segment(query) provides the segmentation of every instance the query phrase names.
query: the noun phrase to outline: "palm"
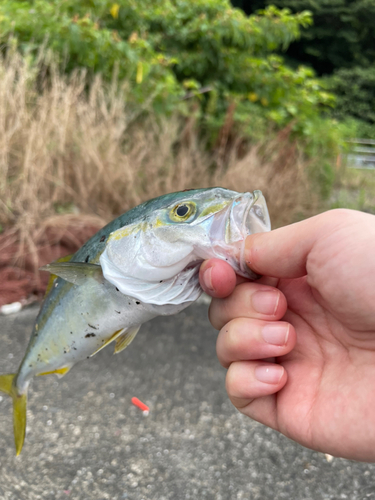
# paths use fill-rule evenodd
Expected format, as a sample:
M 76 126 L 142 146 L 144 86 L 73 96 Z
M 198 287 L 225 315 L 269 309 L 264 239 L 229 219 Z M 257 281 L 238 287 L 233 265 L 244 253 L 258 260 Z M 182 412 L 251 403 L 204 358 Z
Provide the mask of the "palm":
M 285 294 L 288 302 L 288 310 L 284 319 L 295 326 L 298 341 L 294 350 L 278 360 L 286 369 L 288 374 L 288 383 L 276 396 L 277 422 L 279 431 L 306 446 L 353 458 L 360 441 L 363 449 L 369 438 L 369 433 L 373 432 L 373 417 L 370 411 L 375 389 L 375 332 L 355 331 L 346 324 L 351 322 L 351 314 L 340 320 L 329 302 L 308 285 L 306 278 L 291 280 L 280 280 L 278 288 Z

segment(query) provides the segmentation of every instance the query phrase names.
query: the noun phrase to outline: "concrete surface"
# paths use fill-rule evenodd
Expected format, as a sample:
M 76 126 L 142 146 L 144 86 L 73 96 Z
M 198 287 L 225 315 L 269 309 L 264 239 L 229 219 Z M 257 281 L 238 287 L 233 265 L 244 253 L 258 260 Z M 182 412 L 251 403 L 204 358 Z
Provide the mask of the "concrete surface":
M 10 399 L 4 395 L 0 402 L 0 499 L 11 500 L 51 499 L 56 500 L 144 500 L 178 500 L 281 499 L 296 500 L 345 499 L 354 500 L 375 499 L 375 465 L 356 463 L 339 459 L 328 462 L 325 455 L 307 450 L 236 412 L 228 400 L 224 388 L 225 370 L 220 367 L 215 355 L 216 333 L 207 322 L 207 306 L 195 305 L 174 318 L 159 318 L 143 326 L 133 344 L 123 352 L 113 357 L 112 345 L 93 358 L 77 365 L 63 379 L 47 376 L 35 379 L 30 391 L 27 436 L 22 455 L 16 460 L 14 453 Z M 23 355 L 37 310 L 31 307 L 16 315 L 0 318 L 0 372 L 6 373 L 15 371 Z M 131 402 L 132 395 L 151 406 L 149 416 L 145 417 Z

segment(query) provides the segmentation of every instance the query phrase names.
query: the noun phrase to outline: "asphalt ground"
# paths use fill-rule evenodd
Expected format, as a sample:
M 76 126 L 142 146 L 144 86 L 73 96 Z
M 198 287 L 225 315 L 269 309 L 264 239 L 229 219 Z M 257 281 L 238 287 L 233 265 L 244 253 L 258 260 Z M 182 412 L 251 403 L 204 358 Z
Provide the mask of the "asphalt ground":
M 354 500 L 375 499 L 375 465 L 336 459 L 329 461 L 325 455 L 308 450 L 238 413 L 228 400 L 224 387 L 225 370 L 220 366 L 215 355 L 216 333 L 208 323 L 206 305 L 194 305 L 177 316 L 157 319 L 145 324 L 129 348 L 114 357 L 112 345 L 91 359 L 78 364 L 62 380 L 53 375 L 34 379 L 29 395 L 27 437 L 21 456 L 16 459 L 14 450 L 10 399 L 4 394 L 0 402 L 0 499 L 13 500 L 51 499 L 56 500 L 149 500 L 182 500 L 281 499 L 296 500 L 345 499 Z M 37 308 L 31 307 L 16 315 L 0 318 L 0 373 L 15 372 L 25 351 Z M 130 402 L 134 395 L 151 407 L 146 416 Z

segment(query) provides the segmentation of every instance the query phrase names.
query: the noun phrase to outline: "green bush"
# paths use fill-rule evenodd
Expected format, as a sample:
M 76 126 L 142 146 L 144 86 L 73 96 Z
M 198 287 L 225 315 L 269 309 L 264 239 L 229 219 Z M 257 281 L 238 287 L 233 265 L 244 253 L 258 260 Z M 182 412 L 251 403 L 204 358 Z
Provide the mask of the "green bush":
M 324 0 L 254 0 L 250 2 L 245 0 L 232 0 L 233 4 L 244 10 L 248 15 L 271 4 L 280 8 L 288 8 L 294 13 L 307 9 L 313 15 L 313 25 L 301 30 L 301 35 L 299 39 L 292 42 L 285 53 L 286 61 L 293 66 L 300 64 L 305 64 L 314 68 L 318 75 L 331 76 L 326 80 L 331 92 L 337 95 L 336 103 L 331 115 L 346 123 L 343 128 L 359 137 L 368 138 L 375 138 L 375 106 L 374 102 L 375 90 L 375 72 L 374 68 L 375 56 L 375 0 L 335 0 L 331 2 Z
M 310 11 L 313 17 L 313 25 L 306 30 L 302 30 L 300 39 L 292 43 L 288 48 L 287 53 L 288 57 L 298 63 L 311 65 L 320 76 L 330 74 L 341 68 L 349 68 L 357 66 L 370 67 L 375 62 L 375 4 L 374 0 L 253 0 L 232 0 L 233 4 L 241 8 L 248 14 L 254 13 L 259 9 L 265 9 L 269 4 L 276 5 L 279 9 L 288 8 L 293 12 Z
M 240 10 L 232 8 L 228 0 L 145 0 L 119 0 L 115 3 L 111 0 L 3 0 L 0 5 L 0 42 L 5 46 L 11 36 L 21 52 L 36 58 L 42 45 L 52 52 L 54 61 L 67 72 L 82 68 L 93 73 L 100 72 L 109 81 L 116 70 L 120 79 L 127 79 L 131 87 L 131 98 L 134 105 L 144 107 L 151 103 L 158 112 L 167 113 L 177 108 L 187 114 L 198 105 L 202 127 L 215 137 L 226 118 L 229 109 L 235 109 L 233 130 L 238 134 L 256 137 L 272 125 L 276 128 L 284 127 L 293 120 L 294 131 L 304 134 L 325 107 L 332 103 L 332 97 L 314 76 L 311 70 L 302 67 L 295 70 L 289 69 L 275 51 L 283 49 L 300 36 L 300 29 L 312 23 L 308 11 L 293 15 L 288 9 L 280 10 L 271 6 L 256 15 L 246 17 Z
M 327 78 L 327 82 L 331 91 L 335 93 L 337 102 L 334 111 L 334 115 L 340 119 L 351 117 L 357 120 L 361 120 L 370 125 L 375 125 L 375 67 L 366 68 L 360 67 L 353 68 L 343 68 L 335 72 L 333 76 Z

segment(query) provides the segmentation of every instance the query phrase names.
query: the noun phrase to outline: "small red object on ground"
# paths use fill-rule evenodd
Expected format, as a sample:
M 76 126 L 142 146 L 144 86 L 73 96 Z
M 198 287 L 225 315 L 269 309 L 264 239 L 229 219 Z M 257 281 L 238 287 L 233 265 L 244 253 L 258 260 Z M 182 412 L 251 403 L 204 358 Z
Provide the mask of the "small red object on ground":
M 134 397 L 131 400 L 132 404 L 133 404 L 137 407 L 143 411 L 149 411 L 149 407 L 145 404 L 141 402 L 138 398 Z

